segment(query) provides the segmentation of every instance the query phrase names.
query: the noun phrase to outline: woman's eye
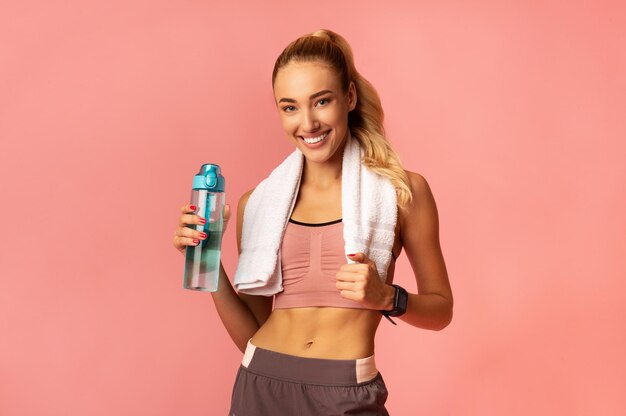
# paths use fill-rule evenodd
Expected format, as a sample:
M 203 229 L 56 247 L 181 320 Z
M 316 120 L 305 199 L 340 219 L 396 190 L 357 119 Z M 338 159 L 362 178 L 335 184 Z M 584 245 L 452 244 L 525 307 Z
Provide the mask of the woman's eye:
M 291 112 L 296 107 L 292 106 L 285 106 L 284 108 L 283 106 L 283 111 L 287 112 Z
M 327 99 L 322 99 L 318 101 L 318 105 L 325 105 L 330 101 Z

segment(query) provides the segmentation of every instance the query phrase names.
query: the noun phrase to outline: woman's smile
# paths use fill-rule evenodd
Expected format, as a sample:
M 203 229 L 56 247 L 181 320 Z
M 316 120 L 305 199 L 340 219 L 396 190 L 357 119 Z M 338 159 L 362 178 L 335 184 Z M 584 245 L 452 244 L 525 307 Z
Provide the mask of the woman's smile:
M 326 140 L 330 135 L 330 131 L 327 131 L 314 137 L 306 137 L 300 136 L 300 137 L 305 144 L 310 148 L 317 148 L 322 146 L 327 140 Z

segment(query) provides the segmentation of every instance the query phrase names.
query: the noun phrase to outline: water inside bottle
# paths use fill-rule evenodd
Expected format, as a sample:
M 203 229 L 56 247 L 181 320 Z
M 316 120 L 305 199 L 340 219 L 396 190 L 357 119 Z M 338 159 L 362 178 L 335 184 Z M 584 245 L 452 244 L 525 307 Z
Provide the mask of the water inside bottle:
M 216 201 L 216 196 L 213 194 L 208 194 L 207 198 L 206 209 L 200 209 L 197 214 L 207 219 L 207 224 L 189 225 L 190 228 L 206 233 L 208 238 L 201 240 L 197 246 L 188 246 L 187 248 L 185 264 L 184 287 L 188 289 L 213 292 L 218 290 L 219 270 L 221 246 L 223 227 L 223 216 L 221 210 L 220 201 Z

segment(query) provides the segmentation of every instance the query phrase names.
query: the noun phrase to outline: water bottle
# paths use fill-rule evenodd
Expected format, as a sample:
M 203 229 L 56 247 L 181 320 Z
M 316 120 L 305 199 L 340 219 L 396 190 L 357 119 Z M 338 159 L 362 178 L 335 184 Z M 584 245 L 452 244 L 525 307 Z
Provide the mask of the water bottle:
M 214 164 L 202 164 L 199 173 L 194 176 L 191 197 L 191 204 L 196 206 L 195 213 L 208 221 L 204 224 L 189 224 L 188 227 L 207 234 L 207 238 L 203 240 L 196 246 L 187 246 L 185 260 L 184 282 L 183 287 L 187 289 L 214 292 L 218 290 L 219 271 L 221 246 L 223 229 L 223 212 L 225 201 L 225 180 L 218 165 Z

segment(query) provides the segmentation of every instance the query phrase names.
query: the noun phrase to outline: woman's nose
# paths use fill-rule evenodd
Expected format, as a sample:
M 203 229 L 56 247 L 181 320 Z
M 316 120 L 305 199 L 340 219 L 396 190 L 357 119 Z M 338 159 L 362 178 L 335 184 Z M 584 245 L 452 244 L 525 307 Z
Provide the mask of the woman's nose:
M 303 129 L 307 132 L 311 132 L 316 131 L 319 127 L 319 122 L 315 116 L 314 112 L 310 111 L 304 111 L 303 120 Z

